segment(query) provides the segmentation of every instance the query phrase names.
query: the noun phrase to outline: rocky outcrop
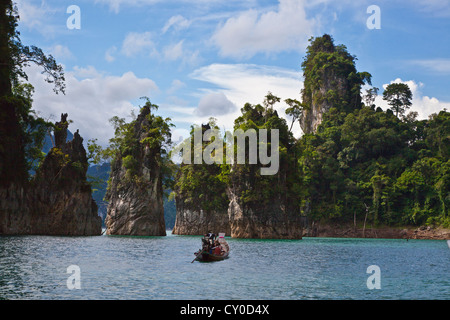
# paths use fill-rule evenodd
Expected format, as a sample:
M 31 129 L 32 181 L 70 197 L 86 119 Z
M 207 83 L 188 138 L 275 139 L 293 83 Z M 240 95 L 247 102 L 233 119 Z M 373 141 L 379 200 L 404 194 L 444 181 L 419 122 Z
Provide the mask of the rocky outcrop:
M 66 142 L 67 129 L 68 125 L 67 114 L 62 114 L 60 122 L 55 123 L 55 147 L 50 150 L 31 182 L 21 186 L 11 185 L 7 188 L 0 190 L 1 197 L 0 208 L 0 234 L 64 235 L 69 236 L 88 236 L 101 234 L 101 219 L 97 213 L 97 207 L 92 197 L 91 188 L 87 181 L 86 174 L 88 163 L 82 139 L 77 130 L 72 141 Z
M 172 234 L 183 235 L 203 235 L 210 231 L 217 233 L 225 233 L 228 237 L 231 233 L 230 222 L 228 212 L 225 210 L 198 210 L 186 208 L 184 202 L 180 197 L 176 197 L 176 219 Z
M 152 148 L 141 142 L 151 137 L 152 124 L 149 120 L 150 108 L 145 106 L 134 123 L 131 140 L 133 146 L 129 146 L 132 150 L 126 156 L 118 153 L 112 164 L 109 183 L 105 198 L 108 203 L 107 215 L 105 222 L 107 229 L 106 234 L 111 235 L 156 236 L 166 236 L 164 217 L 162 175 L 160 164 L 160 147 Z
M 307 55 L 302 65 L 305 80 L 302 92 L 303 109 L 299 120 L 302 131 L 306 134 L 316 133 L 319 125 L 322 123 L 324 115 L 333 107 L 342 112 L 350 112 L 356 108 L 361 107 L 361 99 L 360 92 L 361 86 L 365 81 L 370 83 L 370 74 L 357 72 L 355 65 L 355 57 L 347 52 L 346 47 L 341 45 L 335 45 L 333 39 L 330 35 L 326 34 L 322 36 L 312 39 L 307 51 Z
M 341 93 L 347 91 L 347 81 L 346 79 L 333 74 L 328 76 L 324 81 L 322 85 L 319 89 L 313 91 L 309 97 L 303 97 L 303 101 L 310 101 L 309 107 L 304 109 L 300 118 L 300 125 L 303 132 L 307 134 L 316 133 L 319 125 L 322 123 L 324 114 L 328 112 L 331 108 L 337 106 L 327 99 L 318 99 L 318 97 L 325 97 L 330 90 Z
M 271 204 L 266 206 L 253 204 L 254 205 L 243 204 L 233 189 L 229 189 L 229 194 L 230 202 L 228 211 L 231 227 L 231 237 L 236 238 L 278 239 L 301 239 L 303 231 L 299 213 L 291 209 L 287 206 L 275 200 Z
M 226 192 L 226 184 L 220 177 L 222 170 L 221 166 L 215 163 L 209 164 L 205 162 L 201 164 L 188 164 L 184 163 L 180 165 L 175 181 L 174 189 L 176 208 L 176 219 L 172 234 L 183 235 L 202 235 L 211 231 L 217 234 L 224 233 L 229 236 L 231 232 L 229 217 L 227 211 L 229 201 Z M 213 122 L 191 130 L 191 151 L 193 154 L 195 149 L 192 142 L 195 141 L 194 132 L 201 129 L 203 134 L 212 128 L 218 129 Z M 204 153 L 207 144 L 204 140 L 202 147 Z

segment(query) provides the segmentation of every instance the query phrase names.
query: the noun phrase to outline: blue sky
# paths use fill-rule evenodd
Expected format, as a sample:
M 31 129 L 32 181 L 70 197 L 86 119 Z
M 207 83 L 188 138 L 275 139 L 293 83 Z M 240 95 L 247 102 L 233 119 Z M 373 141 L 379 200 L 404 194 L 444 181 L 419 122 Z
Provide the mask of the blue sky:
M 230 129 L 245 102 L 260 104 L 269 90 L 283 99 L 292 98 L 299 99 L 303 81 L 300 65 L 304 57 L 309 38 L 327 33 L 332 35 L 336 44 L 345 44 L 350 53 L 357 56 L 357 70 L 371 72 L 374 86 L 380 88 L 394 81 L 409 83 L 414 95 L 413 108 L 421 119 L 444 108 L 450 109 L 450 0 L 375 1 L 299 0 L 207 0 L 188 1 L 183 0 L 17 0 L 21 20 L 19 26 L 23 43 L 38 46 L 55 57 L 65 67 L 67 91 L 65 96 L 53 94 L 51 85 L 44 83 L 39 69 L 33 66 L 28 69 L 29 79 L 36 89 L 34 100 L 35 109 L 44 117 L 56 120 L 61 112 L 67 112 L 72 120 L 71 131 L 79 130 L 85 141 L 96 137 L 103 146 L 114 133 L 107 120 L 115 115 L 129 117 L 131 110 L 144 103 L 138 97 L 147 96 L 160 107 L 158 113 L 171 118 L 175 125 L 174 138 L 187 135 L 190 125 L 205 122 L 211 116 L 216 117 L 221 127 Z M 381 14 L 381 29 L 369 29 L 367 7 L 377 4 Z M 67 8 L 73 4 L 80 8 L 81 29 L 69 29 Z M 285 105 L 281 102 L 277 107 L 280 115 L 284 116 Z M 385 102 L 379 97 L 376 103 L 385 108 Z M 297 124 L 294 130 L 297 137 L 302 133 Z

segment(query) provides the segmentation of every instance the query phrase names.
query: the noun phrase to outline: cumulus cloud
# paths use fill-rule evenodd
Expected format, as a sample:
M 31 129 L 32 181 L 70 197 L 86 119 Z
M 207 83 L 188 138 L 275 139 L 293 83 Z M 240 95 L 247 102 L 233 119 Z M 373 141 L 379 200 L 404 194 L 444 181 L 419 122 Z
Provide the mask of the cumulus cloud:
M 229 57 L 244 58 L 249 58 L 258 53 L 274 53 L 289 50 L 299 50 L 304 49 L 306 43 L 311 34 L 316 22 L 312 19 L 308 19 L 305 9 L 305 1 L 301 0 L 279 0 L 279 4 L 276 11 L 270 11 L 261 13 L 253 9 L 242 12 L 238 16 L 229 18 L 222 26 L 220 26 L 212 38 L 213 42 L 220 48 L 221 55 Z
M 184 47 L 184 39 L 174 44 L 171 44 L 165 47 L 164 48 L 162 54 L 163 59 L 167 61 L 177 61 L 177 60 L 181 61 L 183 65 L 187 65 L 192 66 L 198 64 L 199 60 L 200 60 L 199 55 L 199 50 L 193 51 L 189 50 Z
M 74 121 L 68 129 L 72 131 L 80 130 L 80 134 L 86 140 L 97 137 L 100 144 L 105 145 L 112 136 L 114 132 L 108 121 L 111 117 L 116 116 L 127 118 L 135 107 L 132 102 L 143 96 L 150 96 L 159 90 L 154 81 L 147 78 L 139 78 L 132 72 L 127 72 L 119 76 L 106 75 L 92 67 L 86 68 L 77 68 L 65 74 L 67 88 L 66 95 L 55 95 L 50 84 L 45 83 L 40 68 L 32 66 L 26 69 L 31 84 L 35 85 L 34 108 L 43 118 L 49 118 L 52 114 L 58 120 L 61 113 L 68 113 L 70 119 Z
M 73 59 L 74 57 L 72 53 L 68 47 L 63 45 L 57 44 L 50 48 L 50 52 L 55 58 L 59 60 L 66 59 Z
M 404 83 L 408 85 L 413 95 L 412 104 L 411 108 L 406 113 L 413 111 L 418 112 L 418 119 L 427 119 L 430 115 L 434 113 L 438 113 L 445 108 L 448 110 L 450 109 L 450 102 L 444 102 L 434 97 L 423 95 L 422 91 L 425 86 L 423 83 L 412 80 L 404 81 L 398 78 L 389 83 Z M 376 105 L 381 107 L 385 110 L 390 107 L 387 102 L 382 99 L 382 92 L 381 95 L 376 98 Z M 383 86 L 384 90 L 388 84 L 384 84 Z
M 30 29 L 36 30 L 43 35 L 47 37 L 54 35 L 58 30 L 62 30 L 56 22 L 52 24 L 53 18 L 56 14 L 64 14 L 61 10 L 54 7 L 50 7 L 45 1 L 41 1 L 39 5 L 35 5 L 36 1 L 24 0 L 15 0 L 20 16 L 19 25 Z
M 201 99 L 206 95 L 213 93 L 221 92 L 237 107 L 235 112 L 232 112 L 218 116 L 219 124 L 225 126 L 227 130 L 232 130 L 235 118 L 240 115 L 240 110 L 247 102 L 253 104 L 261 104 L 269 91 L 283 100 L 289 98 L 300 99 L 300 91 L 303 86 L 300 72 L 293 70 L 270 66 L 247 64 L 213 64 L 195 70 L 190 76 L 194 79 L 203 81 L 218 88 L 213 90 L 209 88 L 200 89 L 197 95 Z M 287 106 L 284 102 L 275 105 L 275 108 L 281 117 L 288 119 L 285 113 Z M 302 133 L 299 125 L 295 125 L 293 131 L 296 137 Z M 202 120 L 207 120 L 207 117 L 203 117 Z
M 125 56 L 130 57 L 135 56 L 139 54 L 146 53 L 150 55 L 155 54 L 156 51 L 154 42 L 152 40 L 152 36 L 151 32 L 145 32 L 141 33 L 133 32 L 129 32 L 125 38 L 122 45 L 122 52 Z
M 201 99 L 197 108 L 195 112 L 200 116 L 218 116 L 228 114 L 233 112 L 237 110 L 237 108 L 234 103 L 229 100 L 223 92 L 218 92 L 216 93 L 212 93 L 208 94 Z

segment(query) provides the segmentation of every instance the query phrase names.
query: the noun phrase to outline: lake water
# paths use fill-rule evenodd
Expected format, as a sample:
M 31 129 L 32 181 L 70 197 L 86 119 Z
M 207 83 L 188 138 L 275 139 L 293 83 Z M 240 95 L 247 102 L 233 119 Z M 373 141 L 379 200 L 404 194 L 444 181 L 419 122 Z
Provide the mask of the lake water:
M 36 236 L 0 237 L 0 299 L 148 299 L 167 300 L 228 299 L 246 300 L 361 299 L 433 299 L 450 300 L 450 250 L 445 241 L 417 240 L 305 238 L 301 240 L 248 240 L 227 238 L 231 248 L 230 258 L 224 261 L 209 263 L 191 262 L 194 258 L 193 254 L 201 245 L 200 237 L 171 235 L 170 231 L 166 237 L 128 237 L 110 236 L 88 237 L 58 237 Z M 71 274 L 66 271 L 70 265 L 80 266 L 80 289 L 68 290 L 67 281 Z M 368 289 L 368 278 L 378 274 L 367 273 L 368 266 L 379 266 L 380 289 Z

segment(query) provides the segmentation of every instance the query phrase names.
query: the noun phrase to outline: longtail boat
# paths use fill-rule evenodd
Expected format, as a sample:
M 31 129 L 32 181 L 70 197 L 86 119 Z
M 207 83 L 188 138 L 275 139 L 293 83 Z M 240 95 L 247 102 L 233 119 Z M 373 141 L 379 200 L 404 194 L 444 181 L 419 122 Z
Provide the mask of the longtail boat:
M 219 233 L 218 239 L 216 239 L 214 234 L 210 233 L 202 237 L 202 248 L 193 254 L 197 257 L 191 262 L 198 261 L 207 262 L 216 261 L 220 261 L 225 259 L 229 257 L 230 248 L 225 238 L 225 233 Z

